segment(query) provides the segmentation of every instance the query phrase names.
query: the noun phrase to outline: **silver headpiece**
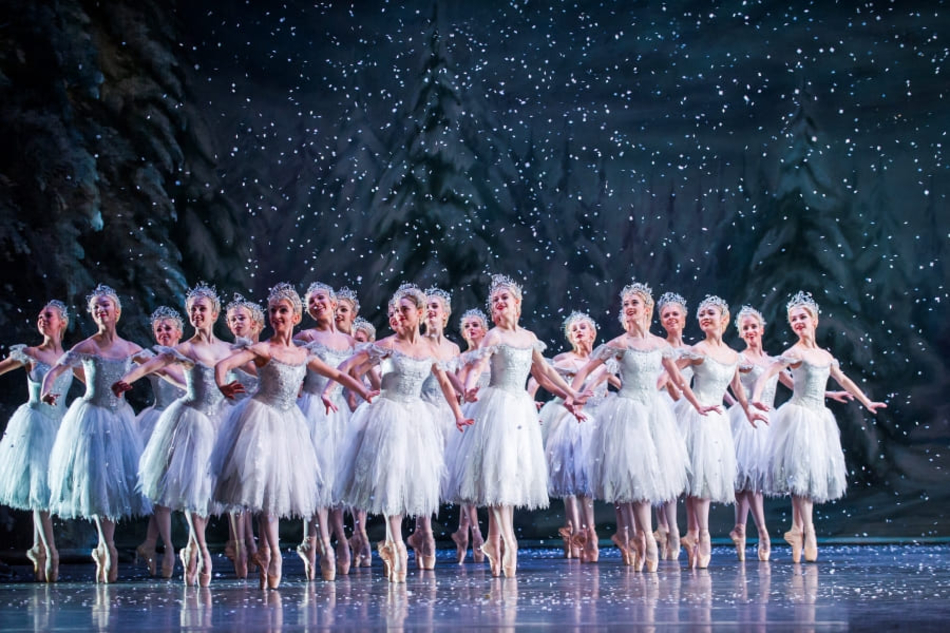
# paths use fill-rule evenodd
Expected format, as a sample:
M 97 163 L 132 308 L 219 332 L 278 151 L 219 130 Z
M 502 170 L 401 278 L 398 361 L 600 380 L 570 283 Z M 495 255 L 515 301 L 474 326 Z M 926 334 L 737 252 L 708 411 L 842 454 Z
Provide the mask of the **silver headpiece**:
M 53 299 L 47 302 L 46 307 L 53 307 L 57 309 L 60 313 L 61 318 L 68 323 L 70 317 L 68 309 L 66 305 L 61 301 Z
M 808 310 L 813 316 L 817 317 L 820 312 L 818 304 L 815 301 L 811 293 L 804 291 L 800 291 L 794 295 L 787 304 L 787 311 L 791 311 L 793 308 L 802 307 Z
M 481 321 L 483 329 L 488 329 L 488 320 L 486 314 L 481 310 L 477 308 L 472 308 L 463 313 L 460 320 L 460 332 L 462 329 L 462 324 L 468 319 L 475 318 Z
M 442 301 L 443 307 L 448 316 L 451 312 L 451 294 L 445 290 L 435 287 L 431 287 L 425 290 L 425 294 L 427 298 L 432 297 L 437 297 Z
M 671 292 L 665 292 L 660 298 L 657 303 L 658 310 L 661 312 L 667 304 L 677 304 L 682 306 L 684 313 L 687 312 L 687 304 L 685 299 L 677 293 Z
M 101 296 L 109 297 L 114 303 L 117 310 L 121 310 L 121 302 L 115 290 L 109 286 L 104 284 L 99 284 L 90 294 L 86 296 L 87 311 L 91 312 L 91 304 L 94 299 Z
M 358 316 L 353 322 L 352 326 L 353 332 L 362 331 L 366 332 L 369 340 L 372 341 L 376 339 L 376 328 L 368 321 Z
M 337 299 L 337 294 L 331 286 L 321 282 L 314 282 L 308 287 L 304 296 L 304 301 L 309 303 L 309 296 L 321 289 L 327 293 L 331 300 L 336 301 Z
M 492 274 L 489 290 L 488 297 L 486 304 L 490 312 L 491 310 L 491 298 L 499 289 L 506 288 L 521 302 L 523 295 L 522 286 L 506 275 L 502 274 Z
M 354 315 L 359 313 L 360 308 L 360 304 L 357 297 L 357 292 L 347 287 L 343 287 L 335 292 L 337 302 L 347 300 L 352 304 Z
M 737 328 L 741 333 L 741 322 L 745 317 L 750 316 L 755 318 L 759 321 L 760 327 L 765 327 L 766 322 L 761 313 L 757 310 L 747 305 L 743 305 L 737 315 L 735 322 Z
M 648 308 L 653 308 L 654 302 L 652 295 L 652 289 L 647 285 L 642 283 L 634 282 L 623 288 L 620 294 L 621 301 L 627 294 L 635 293 L 642 296 Z
M 702 310 L 707 307 L 710 306 L 718 307 L 723 314 L 727 314 L 729 311 L 729 305 L 721 298 L 714 295 L 707 295 L 700 303 L 697 309 L 697 317 Z
M 200 282 L 187 292 L 185 299 L 186 310 L 194 300 L 200 298 L 205 298 L 211 301 L 213 311 L 220 314 L 221 304 L 220 299 L 214 286 L 209 286 L 204 282 Z
M 300 296 L 292 285 L 282 281 L 271 288 L 268 297 L 268 305 L 284 300 L 288 301 L 297 315 L 302 315 L 302 302 Z
M 410 298 L 419 309 L 425 307 L 426 297 L 425 293 L 414 284 L 410 283 L 402 283 L 392 297 L 393 303 L 396 304 L 403 298 Z
M 570 339 L 570 328 L 573 323 L 579 321 L 586 321 L 592 328 L 596 332 L 598 329 L 596 322 L 586 313 L 578 311 L 573 311 L 565 318 L 562 324 L 563 331 L 567 339 Z
M 250 312 L 252 320 L 263 328 L 265 319 L 263 309 L 256 303 L 246 298 L 239 293 L 234 293 L 232 301 L 226 307 L 225 312 L 226 316 L 234 310 L 240 308 L 245 308 Z
M 152 327 L 157 321 L 164 320 L 169 320 L 173 322 L 179 331 L 183 331 L 183 321 L 179 312 L 171 307 L 165 306 L 158 306 L 149 317 Z

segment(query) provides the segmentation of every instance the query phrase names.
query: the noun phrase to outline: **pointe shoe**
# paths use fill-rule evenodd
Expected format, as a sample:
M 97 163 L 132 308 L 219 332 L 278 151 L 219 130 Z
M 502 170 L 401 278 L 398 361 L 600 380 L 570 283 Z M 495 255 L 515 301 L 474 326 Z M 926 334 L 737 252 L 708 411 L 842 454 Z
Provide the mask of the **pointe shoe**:
M 279 551 L 275 555 L 271 557 L 268 565 L 266 574 L 267 580 L 267 587 L 270 589 L 278 589 L 280 585 L 282 574 L 282 557 Z
M 658 556 L 661 555 L 665 558 L 665 554 L 667 550 L 667 545 L 670 534 L 668 529 L 663 528 L 662 526 L 658 526 L 657 530 L 653 532 L 654 539 L 657 545 Z
M 136 560 L 142 559 L 147 566 L 148 570 L 150 576 L 155 576 L 157 572 L 157 553 L 156 555 L 155 545 L 147 546 L 145 542 L 136 547 Z
M 452 541 L 456 544 L 457 554 L 457 564 L 463 564 L 467 554 L 469 538 L 467 529 L 463 530 L 459 530 L 451 534 Z
M 436 550 L 434 536 L 430 535 L 428 538 L 424 538 L 420 551 L 419 551 L 421 563 L 419 563 L 420 569 L 427 570 L 434 570 L 436 562 Z
M 198 585 L 201 587 L 209 587 L 212 575 L 212 563 L 210 553 L 207 548 L 202 548 L 200 551 L 200 570 L 198 574 Z
M 384 564 L 384 569 L 387 580 L 393 581 L 393 574 L 396 561 L 395 562 L 396 553 L 395 544 L 391 541 L 380 541 L 377 545 L 377 551 Z
M 738 561 L 743 562 L 745 558 L 746 536 L 743 530 L 738 529 L 739 525 L 729 533 L 730 538 L 735 545 Z
M 686 551 L 688 559 L 688 567 L 691 569 L 695 569 L 698 556 L 698 541 L 695 537 L 688 533 L 687 535 L 681 538 L 680 542 L 682 546 Z
M 517 560 L 517 542 L 506 545 L 502 558 L 502 565 L 504 576 L 508 578 L 516 576 Z
M 371 567 L 372 561 L 372 554 L 371 545 L 366 534 L 364 532 L 361 536 L 360 558 L 361 558 L 365 567 Z
M 804 537 L 804 558 L 806 562 L 816 562 L 818 557 L 818 551 L 815 531 L 813 525 L 805 528 Z
M 588 562 L 587 557 L 587 547 L 588 537 L 585 530 L 582 530 L 572 536 L 570 542 L 570 546 L 572 557 L 579 558 L 582 563 Z
M 404 543 L 396 543 L 396 567 L 393 573 L 393 581 L 397 583 L 405 583 L 406 581 L 408 562 L 408 554 L 407 549 Z
M 678 560 L 681 548 L 681 540 L 679 531 L 676 529 L 669 532 L 666 548 L 664 548 L 663 555 L 664 559 L 669 560 Z
M 91 551 L 91 555 L 96 565 L 96 583 L 105 583 L 108 581 L 105 569 L 105 547 L 104 549 L 101 544 Z
M 484 544 L 484 539 L 479 529 L 477 527 L 472 530 L 472 536 L 471 540 L 472 544 L 473 559 L 475 563 L 484 563 L 484 553 L 481 548 Z
M 700 530 L 699 542 L 696 565 L 700 569 L 707 569 L 711 559 L 711 540 L 708 530 Z
M 49 583 L 58 582 L 59 564 L 58 550 L 52 549 L 45 563 L 45 581 Z
M 354 566 L 358 568 L 361 567 L 370 567 L 372 562 L 371 550 L 369 548 L 369 544 L 360 533 L 355 533 L 348 542 L 355 558 Z
M 599 540 L 596 533 L 593 528 L 588 528 L 587 533 L 587 543 L 583 552 L 584 557 L 583 562 L 592 563 L 598 562 L 599 558 Z
M 647 572 L 654 573 L 658 570 L 659 554 L 659 545 L 655 539 L 650 539 L 646 544 L 645 559 Z
M 765 562 L 769 561 L 771 545 L 769 535 L 767 534 L 760 534 L 758 541 L 757 552 L 759 561 Z
M 117 550 L 114 545 L 109 544 L 105 551 L 105 566 L 106 582 L 111 583 L 115 583 L 118 578 L 118 555 Z
M 270 562 L 270 550 L 262 548 L 251 554 L 250 559 L 258 568 L 259 576 L 259 586 L 261 590 L 265 589 L 267 586 L 267 572 Z
M 233 565 L 236 578 L 241 579 L 246 579 L 248 575 L 248 556 L 244 544 L 238 541 L 234 541 L 234 548 Z
M 800 563 L 803 543 L 803 537 L 802 533 L 798 528 L 793 526 L 793 528 L 784 534 L 784 540 L 792 547 L 792 557 L 793 563 Z
M 337 560 L 329 541 L 322 543 L 320 563 L 321 576 L 324 581 L 331 581 L 335 580 L 337 573 Z
M 623 534 L 615 533 L 611 536 L 611 542 L 620 550 L 622 563 L 622 564 L 629 567 L 630 561 L 627 543 L 625 541 L 626 533 Z
M 305 567 L 305 575 L 308 581 L 315 579 L 316 553 L 316 537 L 305 537 L 303 541 L 296 547 L 296 552 L 303 562 Z M 321 568 L 324 562 L 321 559 Z
M 162 559 L 161 574 L 163 578 L 167 579 L 172 578 L 174 573 L 175 561 L 175 554 L 173 548 L 168 547 L 164 553 Z
M 488 561 L 490 566 L 490 571 L 493 577 L 496 577 L 500 576 L 500 557 L 497 544 L 490 540 L 483 543 L 480 550 Z
M 48 581 L 45 572 L 47 561 L 46 551 L 38 544 L 26 551 L 27 558 L 32 562 L 34 570 L 34 579 L 40 582 Z M 95 559 L 95 552 L 92 557 Z
M 338 540 L 336 547 L 336 567 L 337 573 L 344 576 L 349 574 L 352 563 L 352 557 L 348 541 L 344 540 Z
M 226 558 L 233 561 L 235 558 L 238 544 L 236 540 L 228 540 L 225 545 L 224 552 L 223 552 Z
M 421 551 L 424 545 L 422 534 L 418 531 L 414 531 L 406 540 L 407 545 L 412 548 L 416 565 L 418 569 L 424 569 L 422 559 Z
M 572 523 L 568 521 L 567 525 L 558 529 L 558 534 L 561 536 L 563 541 L 564 557 L 568 559 L 573 558 L 574 549 L 573 540 L 573 530 Z
M 192 586 L 197 584 L 197 550 L 190 541 L 186 546 L 179 551 L 179 555 L 183 568 L 183 580 L 186 586 Z
M 633 560 L 633 565 L 636 572 L 642 572 L 646 562 L 646 535 L 641 531 L 634 540 L 632 546 L 635 553 L 635 556 Z

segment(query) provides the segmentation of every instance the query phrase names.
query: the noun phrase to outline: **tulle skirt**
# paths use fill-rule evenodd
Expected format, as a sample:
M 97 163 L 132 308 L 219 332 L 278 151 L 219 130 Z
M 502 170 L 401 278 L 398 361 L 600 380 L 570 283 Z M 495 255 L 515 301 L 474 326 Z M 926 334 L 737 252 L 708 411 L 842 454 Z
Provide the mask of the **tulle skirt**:
M 214 487 L 214 476 L 209 464 L 219 430 L 220 416 L 210 417 L 197 409 L 176 401 L 161 414 L 150 440 L 143 452 L 139 465 L 139 479 L 142 492 L 155 505 L 160 505 L 176 510 L 196 513 L 200 516 L 206 517 L 213 512 L 212 498 Z
M 736 451 L 737 473 L 735 487 L 736 491 L 748 491 L 770 495 L 774 493 L 770 467 L 772 444 L 772 433 L 770 425 L 760 421 L 756 421 L 756 427 L 752 427 L 740 406 L 734 405 L 728 411 Z
M 810 407 L 790 401 L 781 406 L 772 416 L 772 453 L 771 470 L 774 491 L 778 494 L 790 494 L 808 498 L 815 502 L 820 503 L 841 498 L 845 493 L 847 485 L 847 473 L 837 424 L 831 411 L 825 407 Z
M 548 493 L 550 497 L 561 498 L 572 496 L 592 496 L 588 462 L 591 451 L 591 439 L 594 432 L 596 418 L 591 413 L 586 421 L 579 423 L 576 417 L 563 406 L 563 399 L 555 398 L 544 405 L 538 414 L 540 420 L 546 463 L 548 471 Z
M 735 499 L 735 483 L 737 472 L 735 451 L 729 419 L 725 413 L 709 412 L 706 416 L 700 415 L 686 399 L 682 398 L 674 407 L 674 412 L 685 442 L 688 460 L 687 484 L 686 495 L 722 503 L 733 503 Z
M 497 387 L 487 387 L 480 392 L 480 399 L 466 409 L 466 416 L 475 420 L 474 424 L 467 427 L 458 442 L 448 490 L 451 499 L 480 506 L 511 506 L 532 509 L 548 507 L 549 501 L 547 490 L 547 468 L 537 411 L 533 401 L 524 390 L 508 390 Z
M 443 471 L 443 437 L 436 420 L 436 408 L 420 399 L 396 400 L 382 396 L 371 403 L 363 403 L 352 415 L 351 426 L 355 431 L 345 459 L 346 469 L 341 478 L 341 497 L 347 505 L 370 514 L 388 516 L 429 516 L 437 512 L 439 503 L 440 481 Z
M 165 408 L 157 408 L 153 405 L 142 410 L 136 417 L 136 427 L 143 446 L 147 446 L 151 438 L 158 420 L 165 411 Z
M 22 510 L 48 510 L 50 506 L 50 489 L 48 483 L 50 455 L 60 424 L 60 418 L 47 416 L 35 407 L 43 405 L 31 405 L 27 403 L 20 406 L 11 417 L 0 444 L 0 504 Z
M 212 467 L 218 476 L 213 497 L 229 511 L 248 511 L 282 517 L 310 518 L 318 507 L 330 507 L 330 490 L 324 483 L 306 421 L 297 405 L 281 410 L 253 397 L 236 404 L 225 420 L 212 456 Z
M 332 399 L 338 410 L 328 413 L 320 395 L 304 391 L 297 402 L 306 420 L 317 460 L 325 485 L 330 493 L 330 507 L 338 507 L 342 502 L 336 483 L 343 466 L 339 455 L 348 453 L 343 444 L 348 439 L 347 428 L 351 416 L 349 407 L 340 389 L 335 389 Z
M 65 415 L 51 451 L 49 477 L 51 495 L 50 510 L 63 518 L 84 518 L 99 517 L 115 520 L 131 516 L 151 513 L 151 505 L 138 490 L 138 464 L 142 449 L 131 407 L 124 402 L 114 410 L 98 406 L 82 398 L 73 401 Z

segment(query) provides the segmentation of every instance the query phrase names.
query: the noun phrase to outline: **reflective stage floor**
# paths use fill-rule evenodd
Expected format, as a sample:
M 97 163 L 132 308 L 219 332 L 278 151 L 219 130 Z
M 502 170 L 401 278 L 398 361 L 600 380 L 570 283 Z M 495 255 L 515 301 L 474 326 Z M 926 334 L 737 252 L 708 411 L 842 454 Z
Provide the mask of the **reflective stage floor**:
M 818 564 L 791 564 L 787 548 L 775 546 L 772 562 L 737 562 L 732 548 L 716 547 L 709 570 L 691 571 L 674 562 L 662 562 L 658 574 L 638 573 L 622 565 L 615 549 L 605 547 L 597 565 L 559 558 L 557 549 L 521 549 L 517 578 L 491 578 L 486 564 L 454 565 L 453 552 L 441 550 L 436 571 L 411 570 L 406 584 L 392 585 L 385 580 L 378 557 L 371 568 L 356 569 L 332 582 L 304 582 L 299 559 L 285 550 L 284 582 L 279 590 L 259 591 L 256 580 L 234 580 L 228 560 L 215 555 L 215 577 L 209 589 L 185 588 L 179 580 L 148 579 L 142 567 L 123 562 L 118 584 L 95 586 L 93 564 L 63 565 L 61 581 L 53 585 L 17 581 L 33 570 L 14 565 L 15 578 L 0 584 L 0 631 L 112 631 L 221 630 L 286 631 L 387 629 L 394 630 L 549 629 L 559 631 L 614 629 L 750 631 L 781 630 L 947 630 L 950 617 L 950 546 L 822 546 Z

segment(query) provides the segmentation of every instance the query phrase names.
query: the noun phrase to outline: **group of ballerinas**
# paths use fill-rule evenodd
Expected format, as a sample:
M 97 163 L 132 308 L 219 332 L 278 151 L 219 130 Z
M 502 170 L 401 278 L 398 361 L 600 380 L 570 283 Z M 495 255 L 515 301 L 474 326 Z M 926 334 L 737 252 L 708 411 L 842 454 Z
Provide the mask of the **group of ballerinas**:
M 156 345 L 149 351 L 117 335 L 121 303 L 115 290 L 100 285 L 86 299 L 98 332 L 64 353 L 61 342 L 69 317 L 65 304 L 53 300 L 41 310 L 37 323 L 43 342 L 35 347 L 14 346 L 0 373 L 22 366 L 29 370 L 30 400 L 12 416 L 0 445 L 0 503 L 34 512 L 35 543 L 28 553 L 38 580 L 56 581 L 59 566 L 50 516 L 91 518 L 100 541 L 92 553 L 98 582 L 115 582 L 118 571 L 114 532 L 118 519 L 151 513 L 147 536 L 137 552 L 157 574 L 156 541 L 163 539 L 162 576 L 175 573 L 170 512 L 181 511 L 189 524 L 188 544 L 179 551 L 185 583 L 207 586 L 213 570 L 204 531 L 211 515 L 229 516 L 228 553 L 240 578 L 256 565 L 262 588 L 280 586 L 282 562 L 278 537 L 279 518 L 302 517 L 305 537 L 297 549 L 310 580 L 319 572 L 326 581 L 372 561 L 365 517 L 383 515 L 387 534 L 377 547 L 389 581 L 404 582 L 409 564 L 402 519 L 416 518 L 409 540 L 418 568 L 433 569 L 436 548 L 430 519 L 445 502 L 460 506 L 459 529 L 452 536 L 461 563 L 471 542 L 475 561 L 488 560 L 492 575 L 515 575 L 518 549 L 513 520 L 514 508 L 544 508 L 552 496 L 566 501 L 565 554 L 594 562 L 598 555 L 592 501 L 614 503 L 617 520 L 616 542 L 626 564 L 655 571 L 659 557 L 677 558 L 681 541 L 694 568 L 710 562 L 709 504 L 736 502 L 736 527 L 730 535 L 744 557 L 746 516 L 751 508 L 759 533 L 759 557 L 767 561 L 770 548 L 762 508 L 762 494 L 793 496 L 793 527 L 786 535 L 794 560 L 817 558 L 811 505 L 842 496 L 847 478 L 837 428 L 823 401 L 828 373 L 872 412 L 885 405 L 870 401 L 815 341 L 819 310 L 809 295 L 797 294 L 788 305 L 789 321 L 799 341 L 779 357 L 771 358 L 760 349 L 764 322 L 758 312 L 744 307 L 736 321 L 748 348 L 740 355 L 721 340 L 731 315 L 724 300 L 707 296 L 696 314 L 706 339 L 689 348 L 681 341 L 687 306 L 680 296 L 666 293 L 658 305 L 666 339 L 649 334 L 654 302 L 649 287 L 635 283 L 622 290 L 622 335 L 595 349 L 596 325 L 586 314 L 573 313 L 564 324 L 572 350 L 547 361 L 542 343 L 520 324 L 522 288 L 509 277 L 494 275 L 487 300 L 492 322 L 477 308 L 460 319 L 466 352 L 444 337 L 452 307 L 448 292 L 402 285 L 389 302 L 390 336 L 377 340 L 373 326 L 359 318 L 355 293 L 315 282 L 302 299 L 290 284 L 275 285 L 266 302 L 272 337 L 259 342 L 265 311 L 239 295 L 224 310 L 234 342 L 219 341 L 213 330 L 222 308 L 214 288 L 201 284 L 189 291 L 184 304 L 194 335 L 182 343 L 183 321 L 172 308 L 160 308 L 151 316 Z M 137 379 L 150 377 L 155 403 L 136 417 L 122 395 Z M 538 412 L 526 386 L 528 374 L 556 399 Z M 778 378 L 795 389 L 791 400 L 767 419 Z M 64 396 L 74 375 L 86 383 L 86 393 L 65 409 Z M 687 532 L 680 540 L 676 525 L 676 498 L 686 494 Z M 482 539 L 476 509 L 488 508 L 488 536 Z M 354 514 L 353 537 L 344 534 L 344 508 Z M 296 333 L 305 308 L 315 326 Z M 721 408 L 729 386 L 736 404 L 727 413 Z M 260 540 L 254 538 L 252 517 L 257 517 Z M 661 520 L 653 533 L 651 507 Z

